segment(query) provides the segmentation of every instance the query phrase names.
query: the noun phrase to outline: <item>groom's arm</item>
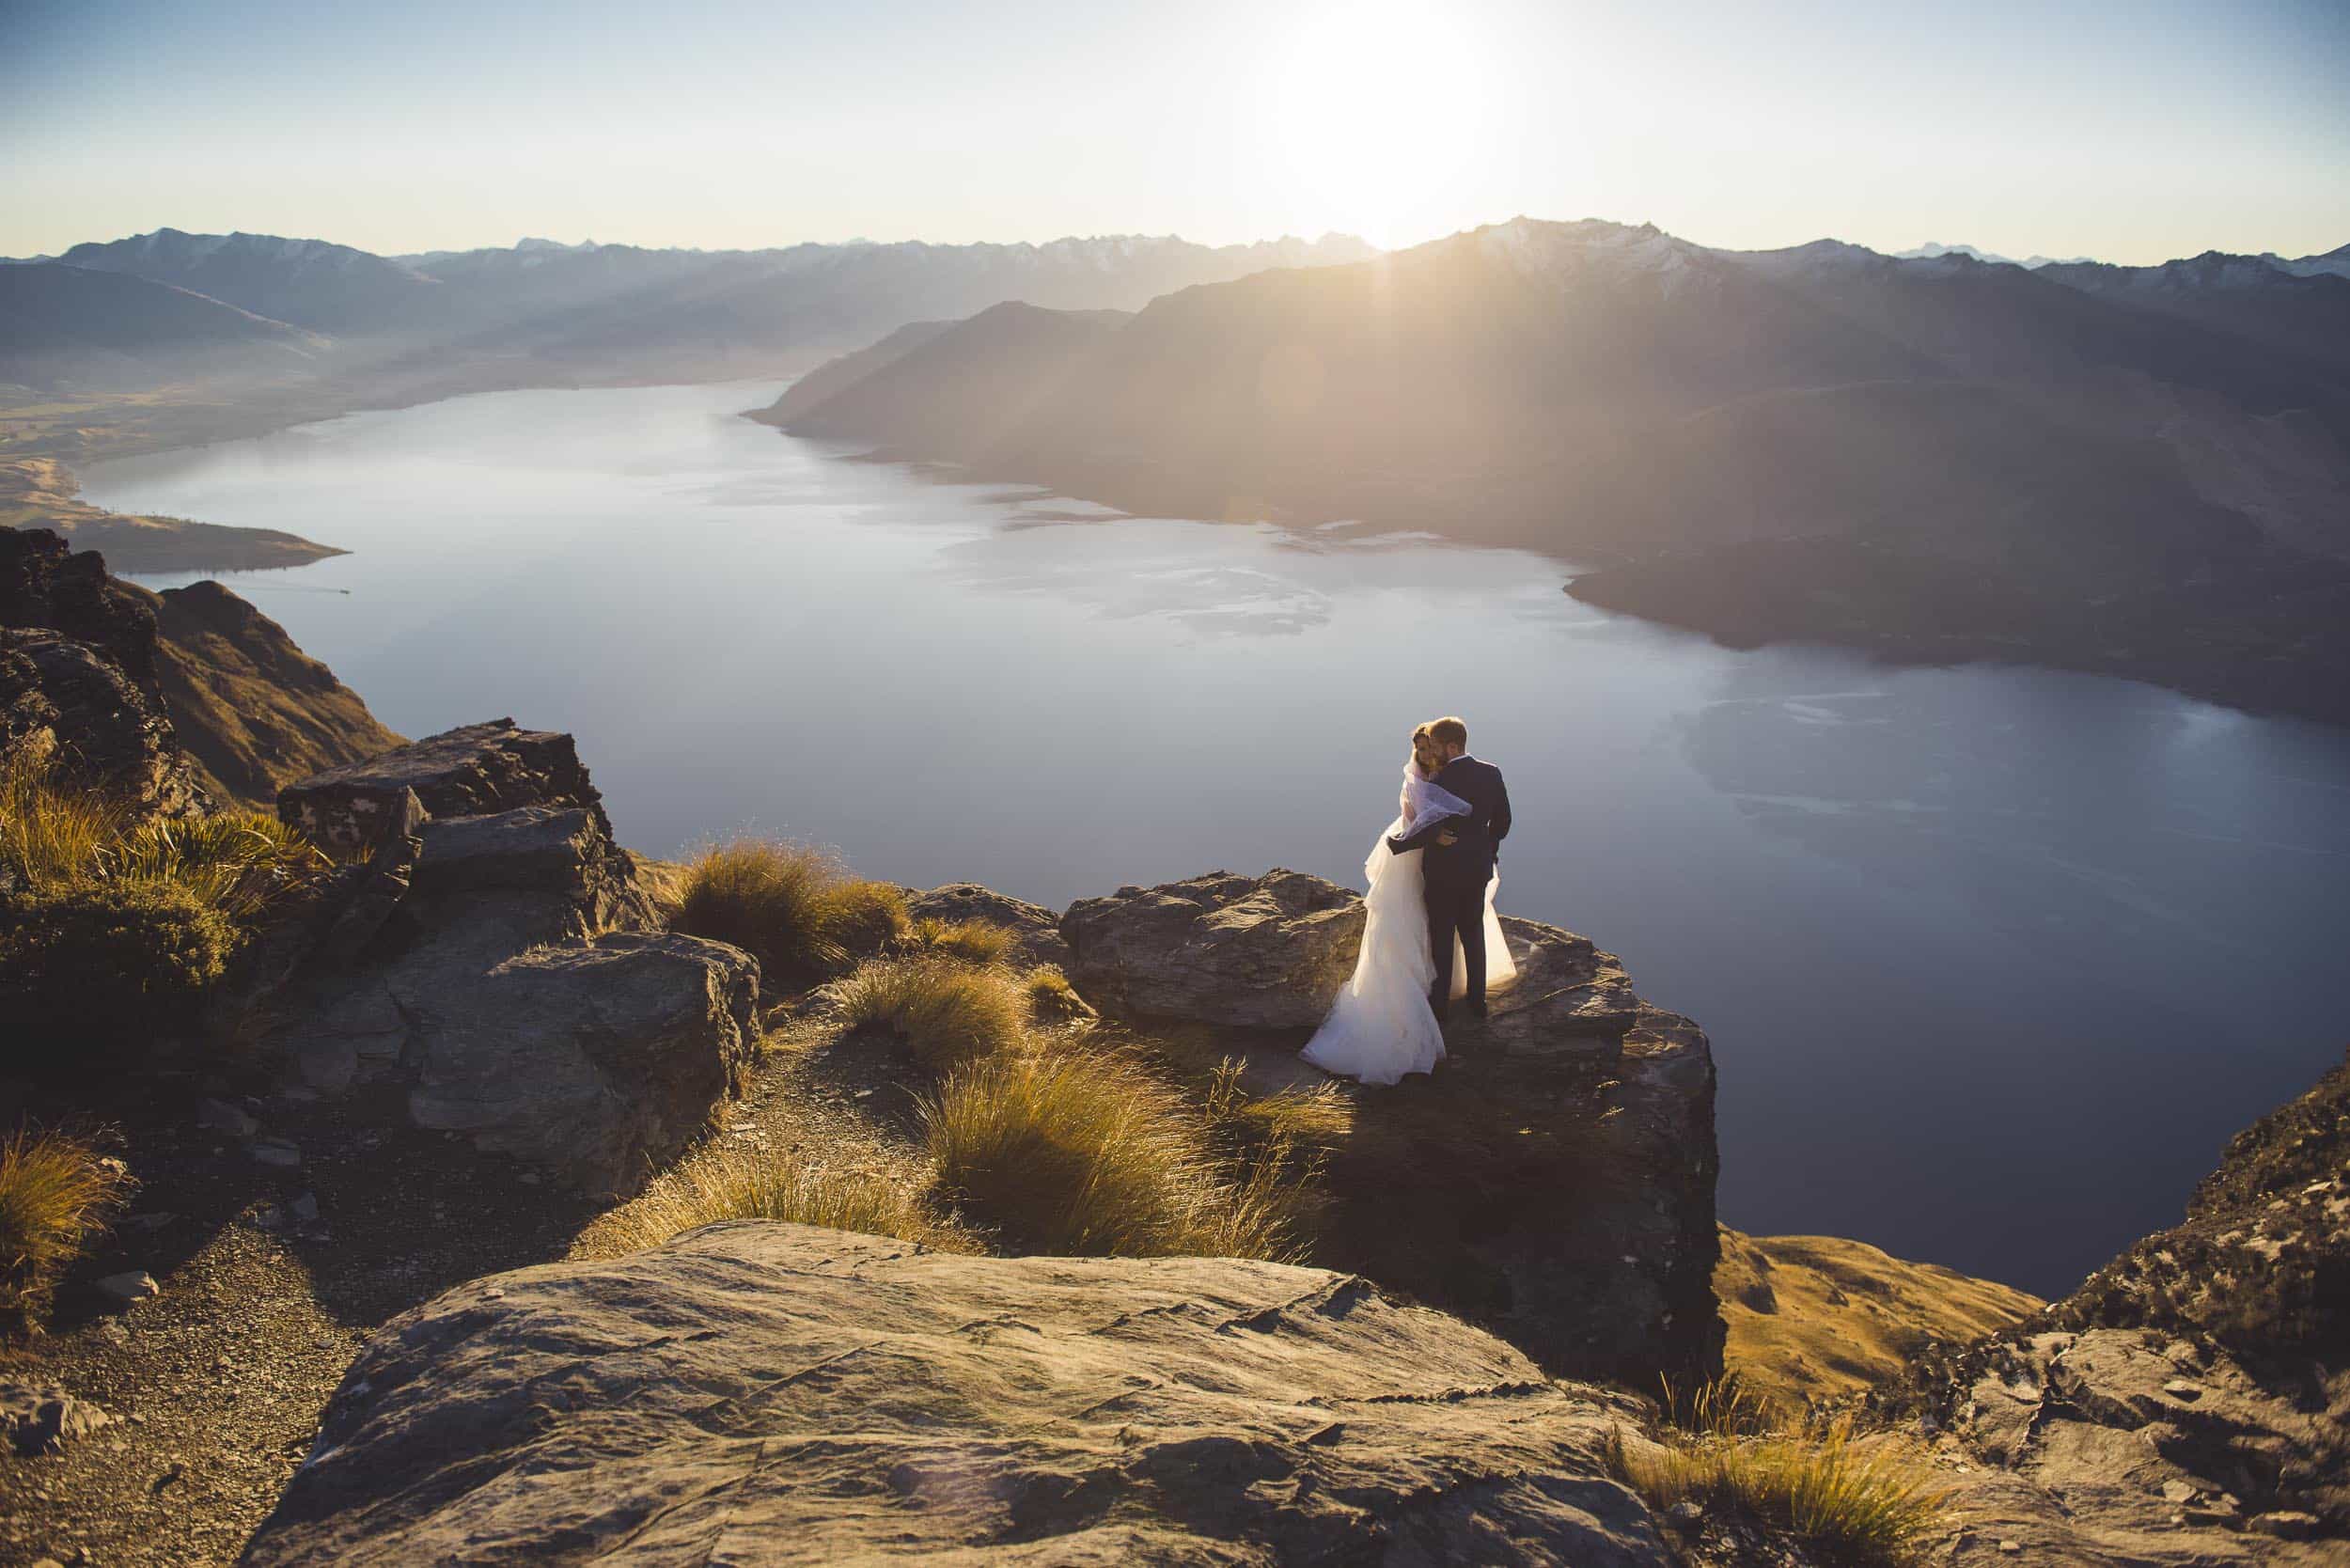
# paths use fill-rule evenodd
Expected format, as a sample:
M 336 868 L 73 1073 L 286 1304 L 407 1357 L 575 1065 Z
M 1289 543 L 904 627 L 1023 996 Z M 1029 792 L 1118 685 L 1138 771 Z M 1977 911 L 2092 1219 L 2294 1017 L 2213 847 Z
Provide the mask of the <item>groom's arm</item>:
M 1508 836 L 1512 823 L 1512 815 L 1506 786 L 1499 772 L 1496 769 L 1494 779 L 1496 801 L 1490 817 L 1490 828 L 1491 838 L 1496 845 Z
M 1386 842 L 1392 853 L 1402 855 L 1421 849 L 1446 833 L 1452 821 L 1451 817 L 1440 817 L 1428 826 L 1407 837 L 1386 839 Z

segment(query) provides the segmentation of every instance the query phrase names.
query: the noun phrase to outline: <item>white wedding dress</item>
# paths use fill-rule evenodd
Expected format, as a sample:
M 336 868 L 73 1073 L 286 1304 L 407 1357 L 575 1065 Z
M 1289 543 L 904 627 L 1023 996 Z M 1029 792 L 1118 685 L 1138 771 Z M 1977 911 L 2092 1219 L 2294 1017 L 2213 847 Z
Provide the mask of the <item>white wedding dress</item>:
M 1355 970 L 1303 1055 L 1304 1059 L 1331 1074 L 1378 1085 L 1394 1085 L 1408 1074 L 1428 1073 L 1446 1055 L 1442 1034 L 1427 997 L 1434 973 L 1423 898 L 1422 851 L 1397 856 L 1387 846 L 1389 837 L 1407 837 L 1442 816 L 1466 814 L 1470 806 L 1421 775 L 1416 765 L 1406 767 L 1399 817 L 1375 839 L 1366 865 L 1368 918 Z M 1498 871 L 1487 885 L 1485 903 L 1486 989 L 1490 995 L 1514 980 L 1517 975 L 1495 911 Z M 1457 999 L 1466 993 L 1465 966 L 1457 941 L 1450 996 Z

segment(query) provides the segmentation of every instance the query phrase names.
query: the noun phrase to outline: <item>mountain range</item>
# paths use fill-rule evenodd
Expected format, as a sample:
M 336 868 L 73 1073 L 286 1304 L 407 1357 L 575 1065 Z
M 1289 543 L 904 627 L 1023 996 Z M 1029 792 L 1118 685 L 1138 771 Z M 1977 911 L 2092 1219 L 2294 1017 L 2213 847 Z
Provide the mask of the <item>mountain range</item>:
M 126 240 L 75 245 L 55 259 L 0 267 L 0 381 L 64 390 L 117 390 L 210 376 L 238 382 L 276 374 L 329 380 L 446 368 L 464 359 L 505 361 L 509 379 L 617 374 L 707 376 L 771 372 L 803 355 L 862 346 L 914 319 L 964 316 L 1009 298 L 1067 309 L 1136 308 L 1159 293 L 1274 267 L 1357 260 L 1375 253 L 1344 235 L 1207 248 L 1173 237 L 1115 236 L 1029 244 L 813 243 L 760 251 L 693 251 L 527 241 L 514 247 L 387 258 L 329 242 L 249 234 L 196 235 L 167 228 Z
M 1000 309 L 833 363 L 762 416 L 788 428 L 1154 513 L 1424 528 L 1587 562 L 1577 596 L 1747 642 L 1799 638 L 1852 643 L 1905 660 L 2005 657 L 2138 675 L 2244 705 L 2350 716 L 2350 277 L 2213 255 L 2148 269 L 2059 263 L 2029 270 L 1954 254 L 1904 260 L 1829 241 L 1769 253 L 1715 251 L 1646 227 L 1516 220 L 1356 264 L 1270 272 L 1160 297 L 1124 321 Z

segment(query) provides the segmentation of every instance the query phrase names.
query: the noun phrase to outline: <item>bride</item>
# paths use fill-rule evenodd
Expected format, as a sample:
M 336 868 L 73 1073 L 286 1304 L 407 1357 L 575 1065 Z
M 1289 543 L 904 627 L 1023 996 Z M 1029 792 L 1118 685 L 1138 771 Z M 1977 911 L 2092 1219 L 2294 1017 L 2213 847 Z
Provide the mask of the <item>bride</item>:
M 1470 806 L 1432 782 L 1443 760 L 1425 726 L 1412 734 L 1413 757 L 1404 771 L 1399 818 L 1377 837 L 1366 864 L 1368 917 L 1355 971 L 1302 1056 L 1304 1059 L 1330 1074 L 1392 1086 L 1407 1074 L 1429 1073 L 1446 1054 L 1442 1034 L 1428 996 L 1434 971 L 1422 889 L 1422 854 L 1395 855 L 1386 844 L 1389 838 L 1406 838 L 1446 816 L 1466 814 Z M 1500 932 L 1494 903 L 1497 871 L 1485 890 L 1487 990 L 1497 990 L 1515 979 L 1515 967 Z M 1451 993 L 1457 1000 L 1467 987 L 1457 941 Z

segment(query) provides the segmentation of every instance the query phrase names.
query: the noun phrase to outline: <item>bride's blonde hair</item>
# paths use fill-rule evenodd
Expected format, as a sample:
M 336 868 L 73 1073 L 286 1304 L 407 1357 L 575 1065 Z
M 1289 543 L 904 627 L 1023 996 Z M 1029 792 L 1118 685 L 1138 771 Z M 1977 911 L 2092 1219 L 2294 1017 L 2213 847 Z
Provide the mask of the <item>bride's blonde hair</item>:
M 1424 724 L 1415 729 L 1411 737 L 1411 761 L 1419 767 L 1423 773 L 1433 776 L 1437 760 L 1435 743 L 1431 731 L 1431 726 Z

